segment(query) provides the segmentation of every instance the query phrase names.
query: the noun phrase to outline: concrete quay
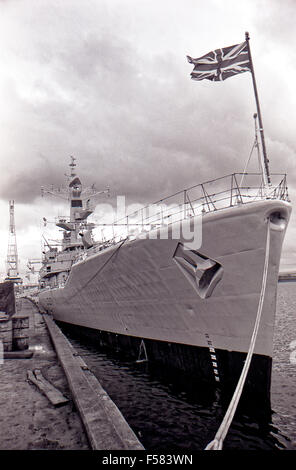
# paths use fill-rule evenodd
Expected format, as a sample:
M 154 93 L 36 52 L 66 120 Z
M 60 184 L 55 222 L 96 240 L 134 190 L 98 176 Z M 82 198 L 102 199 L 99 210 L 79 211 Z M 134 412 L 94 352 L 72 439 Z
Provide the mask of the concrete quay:
M 29 351 L 33 351 L 33 357 L 24 359 L 15 358 L 5 359 L 0 365 L 0 429 L 0 450 L 143 450 L 144 448 L 116 406 L 98 381 L 49 315 L 40 313 L 37 306 L 31 300 L 23 298 L 17 300 L 17 314 L 29 316 Z M 69 402 L 58 407 L 54 406 L 36 385 L 27 380 L 27 370 L 36 371 L 41 372 L 44 378 L 67 398 Z
M 144 450 L 144 448 L 128 424 L 119 410 L 98 381 L 58 327 L 49 315 L 44 315 L 44 319 L 47 325 L 52 340 L 60 362 L 64 370 L 74 400 L 87 433 L 90 444 L 93 450 Z
M 17 299 L 17 313 L 29 316 L 29 351 L 33 351 L 33 356 L 28 359 L 4 359 L 0 366 L 0 450 L 86 450 L 90 448 L 79 414 L 75 409 L 69 388 L 63 370 L 59 364 L 57 356 L 51 343 L 43 317 L 31 301 L 24 299 Z M 64 394 L 69 399 L 69 403 L 62 407 L 56 408 L 48 400 L 37 388 L 27 380 L 27 370 L 39 369 L 45 378 Z

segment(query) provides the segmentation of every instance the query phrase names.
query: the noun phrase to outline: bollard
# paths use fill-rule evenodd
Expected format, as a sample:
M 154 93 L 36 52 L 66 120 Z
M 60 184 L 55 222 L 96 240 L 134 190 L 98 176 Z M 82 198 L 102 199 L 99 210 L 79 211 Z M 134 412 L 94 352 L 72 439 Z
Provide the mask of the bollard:
M 2 343 L 3 347 L 3 351 L 12 351 L 12 322 L 5 312 L 0 312 L 0 340 Z
M 12 317 L 12 344 L 13 350 L 21 351 L 22 350 L 28 349 L 29 345 L 29 337 L 28 333 L 29 325 L 29 316 L 21 316 L 17 315 L 19 316 Z

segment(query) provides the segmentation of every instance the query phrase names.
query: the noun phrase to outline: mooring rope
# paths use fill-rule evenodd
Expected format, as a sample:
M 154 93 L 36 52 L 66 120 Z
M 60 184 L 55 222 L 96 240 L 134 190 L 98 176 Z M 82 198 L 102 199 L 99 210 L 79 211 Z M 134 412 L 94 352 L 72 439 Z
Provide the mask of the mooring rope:
M 256 318 L 248 352 L 247 357 L 238 382 L 232 398 L 223 420 L 213 440 L 206 446 L 205 450 L 222 450 L 224 440 L 227 434 L 237 408 L 243 389 L 250 365 L 255 345 L 260 323 L 266 287 L 269 260 L 270 240 L 270 224 L 268 219 L 267 227 L 266 246 L 265 258 L 261 289 L 257 312 Z

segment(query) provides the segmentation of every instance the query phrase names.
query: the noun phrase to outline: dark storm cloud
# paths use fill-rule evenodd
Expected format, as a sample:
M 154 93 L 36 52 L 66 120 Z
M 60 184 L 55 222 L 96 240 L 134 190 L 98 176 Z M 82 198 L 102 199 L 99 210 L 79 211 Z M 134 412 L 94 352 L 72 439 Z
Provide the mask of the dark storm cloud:
M 13 113 L 11 119 L 14 129 L 11 133 L 12 139 L 18 141 L 18 147 L 10 149 L 12 156 L 20 165 L 16 170 L 6 164 L 6 173 L 1 185 L 0 197 L 7 199 L 11 197 L 32 203 L 39 193 L 39 186 L 47 183 L 60 184 L 68 162 L 68 155 L 73 154 L 77 156 L 82 177 L 88 182 L 94 179 L 99 187 L 109 184 L 114 193 L 127 195 L 131 200 L 146 201 L 207 178 L 211 160 L 216 157 L 216 165 L 210 176 L 218 176 L 223 171 L 229 172 L 239 162 L 234 150 L 242 139 L 247 142 L 249 136 L 240 122 L 245 116 L 238 109 L 237 104 L 244 101 L 239 96 L 237 87 L 231 104 L 223 96 L 211 98 L 211 88 L 190 82 L 190 68 L 185 59 L 185 50 L 182 58 L 173 54 L 140 55 L 136 45 L 125 36 L 121 28 L 111 27 L 113 17 L 98 18 L 98 29 L 88 31 L 86 22 L 77 18 L 77 14 L 68 12 L 69 16 L 53 22 L 51 30 L 47 25 L 42 35 L 40 25 L 28 40 L 29 47 L 38 32 L 38 40 L 32 49 L 30 74 L 27 94 L 16 86 L 10 86 L 11 101 L 18 115 L 18 121 Z M 29 52 L 25 47 L 17 52 L 21 67 L 23 58 L 28 59 Z M 229 119 L 225 119 L 223 107 L 226 103 Z M 246 154 L 238 169 L 242 167 Z M 50 20 L 56 19 L 51 13 Z

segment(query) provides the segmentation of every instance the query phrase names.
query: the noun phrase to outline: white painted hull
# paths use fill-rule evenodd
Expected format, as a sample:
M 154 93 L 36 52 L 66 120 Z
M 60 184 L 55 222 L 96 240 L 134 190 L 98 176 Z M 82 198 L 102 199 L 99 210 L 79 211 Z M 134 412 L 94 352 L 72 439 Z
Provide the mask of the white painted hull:
M 42 307 L 51 312 L 56 320 L 97 330 L 151 340 L 209 348 L 209 340 L 216 350 L 243 352 L 248 351 L 257 311 L 264 267 L 268 214 L 280 212 L 288 223 L 291 208 L 289 203 L 278 200 L 264 200 L 207 213 L 203 216 L 202 235 L 202 247 L 196 247 L 199 253 L 221 264 L 224 273 L 208 298 L 201 298 L 173 258 L 180 240 L 170 239 L 137 239 L 110 247 L 74 265 L 64 288 L 45 290 L 40 293 L 39 300 Z M 275 223 L 270 223 L 270 250 L 267 283 L 261 323 L 255 348 L 255 354 L 272 357 L 274 323 L 279 265 L 285 227 Z

